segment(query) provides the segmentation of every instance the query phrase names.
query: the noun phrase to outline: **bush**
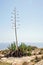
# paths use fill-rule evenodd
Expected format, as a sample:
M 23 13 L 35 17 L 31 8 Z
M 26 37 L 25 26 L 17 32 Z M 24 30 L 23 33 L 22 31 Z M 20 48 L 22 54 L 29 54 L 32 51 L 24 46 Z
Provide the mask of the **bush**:
M 32 49 L 32 47 L 31 46 L 27 46 L 27 51 L 31 51 Z
M 8 56 L 15 56 L 16 55 L 16 56 L 20 56 L 21 53 L 21 56 L 31 56 L 31 52 L 33 47 L 32 46 L 28 46 L 26 44 L 22 42 L 21 45 L 18 46 L 18 50 L 16 50 L 16 46 L 15 43 L 12 43 L 11 45 L 9 45 L 8 49 L 9 49 L 9 53 L 8 53 L 9 55 Z M 35 47 L 36 48 L 36 47 Z M 18 55 L 17 55 L 18 54 Z
M 15 43 L 11 43 L 11 45 L 9 45 L 8 49 L 13 51 L 16 50 L 16 46 Z
M 31 53 L 29 52 L 28 51 L 27 56 L 31 56 Z
M 19 47 L 23 52 L 25 52 L 27 48 L 26 44 L 22 43 L 21 44 Z
M 32 50 L 34 50 L 38 48 L 36 46 L 32 46 Z

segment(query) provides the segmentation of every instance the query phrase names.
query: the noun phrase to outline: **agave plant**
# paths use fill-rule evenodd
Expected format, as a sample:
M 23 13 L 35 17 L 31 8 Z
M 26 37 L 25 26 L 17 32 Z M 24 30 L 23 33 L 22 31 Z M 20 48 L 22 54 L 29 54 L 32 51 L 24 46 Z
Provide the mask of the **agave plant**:
M 12 44 L 8 46 L 8 49 L 13 51 L 17 49 L 16 48 L 15 41 L 14 43 L 10 43 Z
M 26 44 L 22 42 L 20 46 L 18 47 L 24 52 L 25 52 L 27 48 Z

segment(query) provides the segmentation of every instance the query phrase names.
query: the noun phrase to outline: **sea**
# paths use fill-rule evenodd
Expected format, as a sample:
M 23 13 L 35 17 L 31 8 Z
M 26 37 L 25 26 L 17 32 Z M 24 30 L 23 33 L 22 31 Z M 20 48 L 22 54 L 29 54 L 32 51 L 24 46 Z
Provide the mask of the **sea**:
M 35 46 L 39 48 L 43 48 L 43 43 L 42 42 L 34 43 L 30 42 L 32 43 L 28 42 L 25 44 L 28 45 Z M 0 50 L 3 50 L 8 48 L 8 46 L 12 43 L 0 43 Z M 19 44 L 20 44 L 20 43 L 19 42 Z

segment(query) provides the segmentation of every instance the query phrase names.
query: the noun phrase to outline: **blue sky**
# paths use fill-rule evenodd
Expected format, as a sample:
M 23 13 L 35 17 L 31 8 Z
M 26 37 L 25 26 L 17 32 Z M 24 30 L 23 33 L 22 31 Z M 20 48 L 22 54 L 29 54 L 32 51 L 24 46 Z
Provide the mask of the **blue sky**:
M 20 14 L 19 15 L 20 19 L 19 17 L 20 23 L 19 21 L 20 25 L 18 31 L 17 29 L 18 33 L 18 41 L 22 42 L 20 41 L 25 42 L 43 42 L 43 0 L 0 0 L 0 42 L 11 42 L 15 41 L 15 38 L 14 29 L 12 29 L 12 27 L 11 16 L 12 16 L 11 11 L 12 13 L 15 7 L 15 5 L 18 12 L 16 12 Z

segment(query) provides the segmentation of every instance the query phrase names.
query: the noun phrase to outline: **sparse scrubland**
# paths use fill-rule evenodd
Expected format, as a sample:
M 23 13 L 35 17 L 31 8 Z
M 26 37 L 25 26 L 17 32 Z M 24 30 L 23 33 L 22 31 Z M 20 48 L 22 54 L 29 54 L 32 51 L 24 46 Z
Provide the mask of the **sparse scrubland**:
M 11 64 L 9 64 L 10 61 L 11 63 L 14 62 L 12 65 L 14 64 L 15 65 L 15 62 L 16 62 L 16 65 L 18 65 L 19 63 L 23 63 L 19 65 L 34 65 L 42 60 L 43 60 L 43 48 L 39 48 L 35 46 L 29 46 L 29 45 L 27 46 L 25 43 L 22 43 L 18 46 L 18 50 L 16 50 L 16 46 L 15 43 L 12 43 L 11 45 L 9 45 L 8 49 L 5 49 L 5 50 L 0 50 L 0 60 L 3 60 L 3 58 L 6 58 L 4 59 L 6 61 L 2 62 L 0 61 L 0 65 L 3 65 L 4 64 L 4 65 L 11 65 Z M 7 61 L 8 63 L 5 62 Z M 18 55 L 20 55 L 19 57 Z M 2 56 L 1 55 L 2 54 Z M 19 54 L 17 55 L 17 54 Z M 22 54 L 24 54 L 22 55 Z M 7 55 L 5 56 L 5 55 Z M 6 60 L 6 59 L 8 59 Z M 11 60 L 9 61 L 9 60 Z M 21 54 L 21 55 L 20 54 Z M 4 55 L 4 56 L 3 55 Z M 8 55 L 8 56 L 7 56 Z M 17 55 L 17 56 L 16 56 Z M 10 57 L 11 57 L 11 58 Z M 13 58 L 12 57 L 13 57 Z
M 27 56 L 31 56 L 32 55 L 31 51 L 32 53 L 32 50 L 34 50 L 38 48 L 34 46 L 29 46 L 28 44 L 28 47 L 25 43 L 21 43 L 18 47 L 18 51 L 19 49 L 23 54 Z M 0 52 L 2 54 L 6 54 L 10 52 L 16 51 L 16 47 L 15 43 L 13 43 L 7 47 L 9 48 L 1 51 Z

